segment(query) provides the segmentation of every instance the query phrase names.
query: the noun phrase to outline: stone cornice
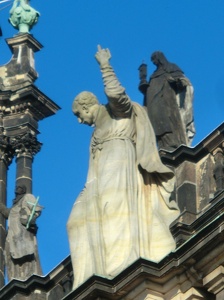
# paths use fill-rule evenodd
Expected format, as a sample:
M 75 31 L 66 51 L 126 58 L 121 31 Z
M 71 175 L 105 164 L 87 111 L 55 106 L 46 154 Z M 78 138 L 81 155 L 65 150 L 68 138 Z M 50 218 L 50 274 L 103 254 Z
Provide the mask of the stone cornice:
M 0 91 L 0 110 L 5 116 L 10 114 L 23 112 L 28 108 L 33 114 L 38 121 L 53 115 L 61 108 L 55 103 L 35 86 L 32 84 L 25 87 L 19 89 L 15 92 L 8 92 Z
M 16 294 L 28 295 L 37 289 L 39 289 L 42 291 L 47 292 L 53 287 L 57 284 L 61 284 L 62 283 L 64 278 L 72 269 L 70 258 L 70 256 L 69 256 L 63 260 L 58 266 L 51 271 L 48 275 L 44 276 L 33 275 L 26 280 L 25 281 L 21 281 L 14 279 L 9 282 L 9 283 L 0 290 L 0 299 L 9 300 L 13 298 L 13 296 L 18 295 Z
M 203 287 L 203 279 L 212 269 L 215 270 L 219 265 L 224 263 L 224 259 L 223 255 L 224 247 L 223 241 L 224 235 L 224 222 L 223 213 L 220 212 L 215 215 L 213 214 L 218 206 L 223 208 L 223 192 L 215 201 L 215 205 L 211 205 L 210 212 L 205 212 L 213 215 L 213 219 L 205 223 L 206 215 L 199 217 L 197 221 L 202 226 L 188 240 L 158 263 L 146 260 L 141 258 L 134 263 L 113 279 L 111 280 L 97 276 L 93 276 L 79 287 L 75 290 L 64 296 L 63 300 L 82 300 L 86 299 L 91 300 L 102 297 L 98 299 L 111 299 L 116 300 L 121 299 L 136 287 L 143 283 L 146 284 L 155 284 L 162 293 L 169 293 L 169 289 L 174 288 L 177 278 L 180 285 L 186 285 L 189 281 L 195 281 L 196 286 Z M 46 293 L 57 284 L 61 285 L 65 277 L 71 276 L 72 269 L 70 257 L 68 257 L 46 276 L 42 277 L 34 275 L 24 282 L 13 280 L 0 291 L 0 295 L 3 299 L 8 300 L 18 293 L 28 295 L 38 289 Z
M 19 34 L 11 38 L 6 39 L 6 41 L 10 48 L 13 54 L 13 48 L 22 44 L 25 44 L 35 52 L 36 52 L 42 49 L 43 47 L 43 45 L 32 36 L 34 35 L 27 33 L 23 33 L 25 34 Z
M 140 284 L 140 283 L 149 281 L 157 284 L 161 292 L 165 293 L 169 292 L 170 284 L 167 283 L 177 276 L 182 277 L 182 281 L 179 279 L 180 286 L 189 276 L 195 277 L 195 284 L 199 287 L 203 285 L 202 278 L 211 268 L 216 268 L 220 263 L 224 263 L 224 258 L 222 254 L 224 250 L 223 237 L 224 239 L 224 221 L 223 214 L 220 215 L 216 217 L 208 224 L 195 233 L 192 237 L 173 252 L 158 263 L 154 263 L 143 259 L 140 259 L 125 270 L 112 280 L 105 279 L 97 276 L 93 276 L 78 288 L 62 299 L 67 300 L 82 300 L 86 299 L 91 300 L 101 296 L 105 299 L 113 299 L 115 300 L 122 299 L 121 295 L 125 296 L 129 292 Z M 205 263 L 200 263 L 200 259 L 204 259 Z M 221 257 L 222 262 L 219 261 L 218 256 Z M 206 260 L 206 255 L 208 256 Z
M 161 150 L 159 151 L 162 161 L 166 164 L 173 166 L 177 166 L 184 161 L 189 160 L 187 161 L 197 162 L 203 157 L 207 154 L 208 154 L 214 151 L 219 145 L 223 143 L 224 137 L 224 122 L 217 127 L 217 128 L 198 144 L 194 147 L 188 147 L 184 145 L 179 146 L 177 149 L 172 152 L 164 151 L 166 150 Z

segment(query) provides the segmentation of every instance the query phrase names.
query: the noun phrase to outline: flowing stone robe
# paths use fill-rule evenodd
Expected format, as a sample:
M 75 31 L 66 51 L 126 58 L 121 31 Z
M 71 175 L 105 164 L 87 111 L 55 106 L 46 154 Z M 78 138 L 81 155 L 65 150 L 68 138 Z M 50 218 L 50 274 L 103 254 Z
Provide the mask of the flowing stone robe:
M 37 206 L 36 210 L 30 222 L 29 228 L 26 228 L 27 223 L 32 212 L 36 199 L 32 194 L 25 194 L 19 201 L 15 203 L 10 210 L 8 218 L 8 231 L 6 239 L 5 252 L 5 256 L 8 276 L 8 280 L 15 278 L 19 280 L 24 280 L 34 274 L 42 275 L 37 246 L 37 242 L 36 237 L 37 228 L 35 222 L 37 217 L 39 217 L 41 209 L 40 206 Z
M 107 65 L 102 69 L 105 91 L 108 98 L 108 105 L 99 107 L 90 147 L 90 157 L 87 181 L 84 189 L 75 202 L 67 225 L 74 275 L 74 289 L 94 274 L 108 278 L 114 277 L 140 257 L 150 260 L 159 261 L 171 251 L 175 249 L 175 242 L 169 230 L 170 223 L 179 216 L 179 211 L 174 201 L 170 201 L 170 195 L 173 190 L 174 178 L 172 171 L 162 164 L 158 155 L 154 133 L 146 112 L 140 105 L 131 101 L 118 81 L 111 67 Z

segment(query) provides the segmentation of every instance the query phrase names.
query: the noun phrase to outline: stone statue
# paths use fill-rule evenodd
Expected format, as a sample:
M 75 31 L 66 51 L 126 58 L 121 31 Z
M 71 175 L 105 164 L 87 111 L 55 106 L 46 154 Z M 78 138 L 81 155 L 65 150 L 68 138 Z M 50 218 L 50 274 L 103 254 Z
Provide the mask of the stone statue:
M 89 92 L 82 92 L 75 99 L 73 103 L 73 111 L 80 123 L 91 126 L 95 126 L 90 145 L 90 156 L 88 176 L 85 186 L 75 202 L 68 221 L 67 225 L 74 275 L 74 289 L 94 274 L 108 278 L 112 278 L 122 271 L 140 257 L 158 262 L 171 251 L 175 249 L 175 242 L 169 230 L 170 223 L 179 216 L 179 211 L 175 202 L 170 199 L 174 183 L 174 175 L 172 171 L 162 164 L 157 151 L 154 133 L 145 109 L 136 103 L 132 102 L 119 82 L 109 62 L 111 56 L 108 49 L 99 48 L 96 57 L 101 69 L 106 94 L 108 101 L 107 105 L 100 105 L 95 95 Z
M 144 95 L 144 106 L 147 106 L 148 115 L 150 119 L 156 135 L 158 147 L 167 150 L 173 150 L 182 144 L 190 146 L 195 133 L 192 104 L 193 98 L 193 88 L 188 78 L 185 77 L 183 71 L 175 64 L 168 62 L 166 58 L 162 52 L 157 51 L 152 54 L 151 59 L 157 68 L 150 78 L 149 82 L 146 81 L 147 72 L 146 71 L 146 65 L 142 64 L 139 69 L 140 73 L 140 82 L 139 89 Z
M 42 275 L 38 254 L 36 237 L 37 229 L 36 220 L 41 214 L 42 207 L 38 205 L 35 197 L 31 194 L 26 194 L 26 187 L 22 185 L 16 187 L 15 194 L 16 196 L 13 202 L 11 209 L 7 208 L 4 204 L 0 203 L 0 211 L 3 216 L 8 219 L 8 230 L 6 238 L 5 251 L 5 261 L 7 269 L 8 280 L 12 280 L 14 278 L 20 280 L 24 280 L 34 274 Z
M 40 13 L 31 7 L 28 0 L 14 0 L 13 6 L 12 7 L 10 11 L 10 16 L 9 20 L 13 27 L 20 30 L 18 31 L 21 33 L 29 33 L 29 31 L 37 22 L 40 15 Z

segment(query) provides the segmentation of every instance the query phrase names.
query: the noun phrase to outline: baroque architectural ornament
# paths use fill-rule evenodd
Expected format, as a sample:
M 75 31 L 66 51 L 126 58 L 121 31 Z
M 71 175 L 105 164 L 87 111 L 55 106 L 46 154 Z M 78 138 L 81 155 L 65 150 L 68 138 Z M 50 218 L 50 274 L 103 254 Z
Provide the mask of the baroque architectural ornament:
M 10 11 L 10 16 L 9 20 L 13 27 L 20 30 L 18 31 L 21 33 L 28 33 L 37 22 L 40 15 L 41 14 L 29 5 L 29 0 L 14 0 L 13 6 L 12 7 Z
M 1 135 L 0 138 L 0 160 L 6 161 L 5 162 L 8 166 L 11 162 L 13 157 L 13 152 L 9 144 L 9 138 L 4 135 Z
M 34 136 L 30 133 L 25 133 L 27 134 L 19 135 L 16 138 L 14 137 L 10 139 L 10 144 L 11 144 L 13 149 L 17 156 L 23 154 L 28 154 L 33 155 L 37 154 L 40 150 L 42 145 L 42 143 L 38 142 L 36 137 Z

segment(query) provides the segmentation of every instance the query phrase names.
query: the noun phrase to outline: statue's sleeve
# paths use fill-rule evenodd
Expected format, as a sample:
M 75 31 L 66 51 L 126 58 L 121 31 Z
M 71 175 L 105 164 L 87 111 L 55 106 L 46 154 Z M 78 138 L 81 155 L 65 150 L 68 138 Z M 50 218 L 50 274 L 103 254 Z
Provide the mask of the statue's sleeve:
M 10 209 L 6 207 L 3 203 L 0 203 L 0 213 L 7 219 L 8 219 L 10 211 Z
M 109 105 L 112 112 L 116 117 L 129 117 L 131 113 L 132 109 L 132 103 L 130 99 L 126 93 L 124 87 L 122 87 L 116 76 L 114 71 L 112 67 L 108 64 L 101 67 L 102 77 L 104 82 L 105 92 L 107 96 Z

